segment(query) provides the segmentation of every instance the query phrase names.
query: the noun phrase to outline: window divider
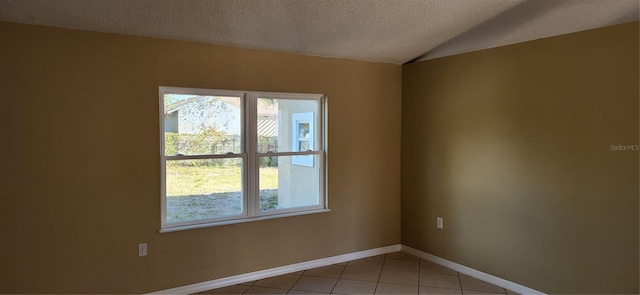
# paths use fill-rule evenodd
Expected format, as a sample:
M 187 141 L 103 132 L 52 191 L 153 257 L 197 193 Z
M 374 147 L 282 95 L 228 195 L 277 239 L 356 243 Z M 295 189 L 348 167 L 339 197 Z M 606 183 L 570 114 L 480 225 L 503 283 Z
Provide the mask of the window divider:
M 319 155 L 323 153 L 322 151 L 298 151 L 294 152 L 273 152 L 261 153 L 257 153 L 255 154 L 259 157 L 282 156 L 286 156 L 305 155 Z
M 166 160 L 180 160 L 211 159 L 215 159 L 236 158 L 240 158 L 244 157 L 244 153 L 230 153 L 226 154 L 222 154 L 202 155 L 184 155 L 164 156 L 165 161 Z
M 258 212 L 259 204 L 258 172 L 256 168 L 259 160 L 255 152 L 257 149 L 257 116 L 247 115 L 248 118 L 246 131 L 247 137 L 247 152 L 249 156 L 248 163 L 246 171 L 247 171 L 248 187 L 247 209 L 249 216 L 256 216 Z M 253 114 L 257 113 L 257 99 L 254 93 L 248 93 L 244 95 L 247 102 L 247 114 Z

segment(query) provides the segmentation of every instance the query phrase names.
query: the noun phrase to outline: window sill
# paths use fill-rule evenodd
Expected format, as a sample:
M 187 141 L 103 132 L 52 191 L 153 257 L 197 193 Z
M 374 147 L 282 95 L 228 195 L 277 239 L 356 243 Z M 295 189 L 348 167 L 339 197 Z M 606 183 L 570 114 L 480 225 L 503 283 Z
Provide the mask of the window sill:
M 230 220 L 218 221 L 206 223 L 179 226 L 163 228 L 157 231 L 159 233 L 166 233 L 187 230 L 210 227 L 226 225 L 242 223 L 258 221 L 272 219 L 281 218 L 304 215 L 323 213 L 330 212 L 330 209 L 316 209 L 314 210 L 303 211 L 295 212 L 290 212 L 279 214 L 269 215 L 254 217 L 245 218 Z

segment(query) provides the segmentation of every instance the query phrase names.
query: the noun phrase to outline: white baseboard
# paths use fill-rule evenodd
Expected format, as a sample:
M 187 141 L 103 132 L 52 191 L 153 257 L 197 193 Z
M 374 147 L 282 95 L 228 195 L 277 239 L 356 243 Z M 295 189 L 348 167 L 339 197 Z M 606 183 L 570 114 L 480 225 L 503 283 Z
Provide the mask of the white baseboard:
M 147 294 L 190 294 L 247 282 L 285 274 L 344 262 L 393 252 L 402 251 L 446 267 L 453 270 L 521 294 L 526 294 L 547 295 L 544 293 L 503 279 L 462 265 L 430 254 L 404 245 L 397 244 L 389 246 L 361 251 L 309 261 L 262 270 L 244 274 L 227 277 L 188 285 L 154 292 Z
M 227 277 L 203 282 L 174 288 L 153 292 L 147 294 L 190 294 L 247 282 L 285 274 L 344 262 L 373 256 L 396 252 L 401 250 L 401 244 L 388 246 L 361 251 L 335 256 L 288 265 L 253 272 L 244 274 Z
M 529 288 L 507 280 L 482 272 L 465 266 L 427 253 L 401 244 L 401 251 L 405 252 L 448 268 L 495 285 L 515 292 L 521 294 L 537 294 L 544 295 L 545 293 Z

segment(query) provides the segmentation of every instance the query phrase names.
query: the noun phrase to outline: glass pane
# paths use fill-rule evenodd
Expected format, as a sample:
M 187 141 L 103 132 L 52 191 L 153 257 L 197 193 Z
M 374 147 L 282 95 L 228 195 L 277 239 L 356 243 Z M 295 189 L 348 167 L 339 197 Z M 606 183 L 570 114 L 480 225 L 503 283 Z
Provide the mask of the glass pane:
M 315 138 L 317 134 L 318 101 L 312 100 L 278 99 L 266 98 L 259 98 L 257 105 L 257 113 L 258 152 L 264 153 L 269 151 L 278 152 L 317 150 L 318 145 Z
M 171 156 L 180 154 L 185 155 L 225 154 L 230 152 L 241 153 L 241 138 L 242 132 L 241 119 L 241 97 L 206 96 L 175 94 L 164 94 L 164 113 L 165 155 Z
M 183 222 L 243 214 L 242 183 L 242 158 L 230 158 L 228 159 L 171 160 L 166 162 L 166 222 L 170 223 Z
M 320 201 L 319 195 L 320 183 L 318 159 L 318 155 L 307 155 L 303 156 L 282 156 L 260 157 L 259 185 L 260 193 L 260 207 L 262 212 L 280 209 L 319 205 Z M 310 165 L 299 165 L 295 163 L 294 158 L 302 157 L 309 159 Z

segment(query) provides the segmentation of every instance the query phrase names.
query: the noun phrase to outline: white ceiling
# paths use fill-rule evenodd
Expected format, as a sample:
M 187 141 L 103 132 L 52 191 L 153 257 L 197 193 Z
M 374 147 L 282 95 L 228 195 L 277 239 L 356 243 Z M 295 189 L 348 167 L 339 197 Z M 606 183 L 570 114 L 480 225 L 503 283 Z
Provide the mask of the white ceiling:
M 639 21 L 640 0 L 0 0 L 0 21 L 13 22 L 114 33 L 191 41 L 321 56 L 401 64 L 412 61 L 435 58 L 633 21 Z

